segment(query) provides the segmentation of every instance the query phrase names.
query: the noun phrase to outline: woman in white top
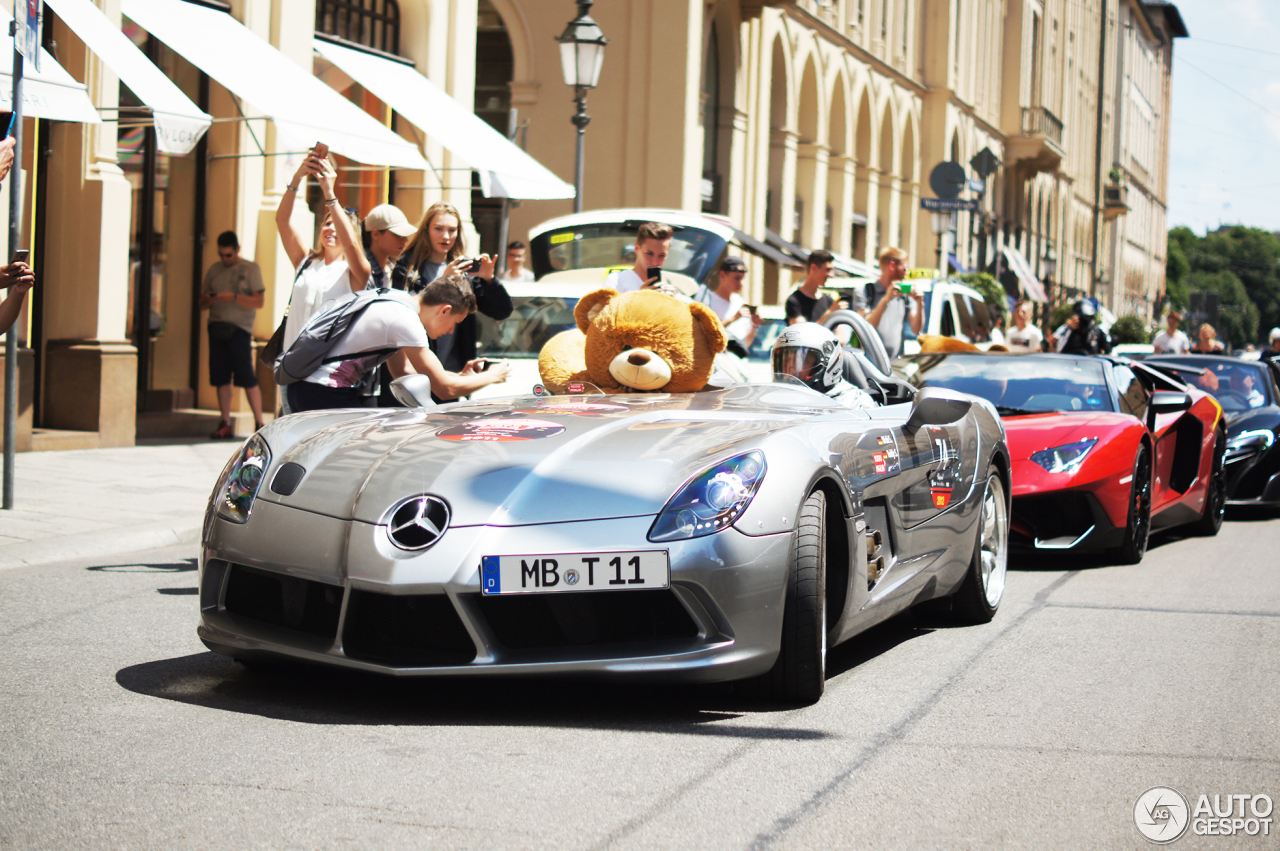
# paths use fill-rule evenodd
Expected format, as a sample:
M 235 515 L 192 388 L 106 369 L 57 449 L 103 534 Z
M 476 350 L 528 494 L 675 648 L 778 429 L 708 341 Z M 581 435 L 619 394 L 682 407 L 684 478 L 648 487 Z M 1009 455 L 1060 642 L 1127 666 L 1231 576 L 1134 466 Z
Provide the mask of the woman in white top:
M 371 275 L 371 268 L 359 241 L 359 220 L 340 207 L 334 193 L 335 170 L 328 160 L 312 150 L 307 155 L 285 192 L 276 213 L 276 225 L 285 251 L 295 271 L 282 348 L 287 350 L 308 320 L 327 302 L 351 292 L 357 292 L 365 288 Z M 313 250 L 306 249 L 307 242 L 291 221 L 294 204 L 302 179 L 314 176 L 323 191 L 325 210 L 318 243 Z

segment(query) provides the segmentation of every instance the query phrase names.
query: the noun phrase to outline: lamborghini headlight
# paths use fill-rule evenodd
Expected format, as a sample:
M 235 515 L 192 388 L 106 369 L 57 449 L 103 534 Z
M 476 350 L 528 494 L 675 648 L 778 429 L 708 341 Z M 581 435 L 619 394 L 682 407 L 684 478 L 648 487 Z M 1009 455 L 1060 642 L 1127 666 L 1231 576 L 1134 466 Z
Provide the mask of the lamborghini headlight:
M 749 504 L 763 479 L 766 469 L 764 454 L 757 450 L 718 463 L 684 485 L 667 503 L 657 517 L 647 537 L 652 543 L 687 539 L 709 535 L 733 523 Z
M 237 524 L 246 522 L 270 461 L 270 451 L 265 441 L 256 434 L 246 442 L 231 465 L 216 493 L 218 515 Z
M 1051 473 L 1065 473 L 1072 474 L 1078 471 L 1087 455 L 1098 442 L 1096 438 L 1091 438 L 1039 451 L 1031 455 L 1029 459 Z

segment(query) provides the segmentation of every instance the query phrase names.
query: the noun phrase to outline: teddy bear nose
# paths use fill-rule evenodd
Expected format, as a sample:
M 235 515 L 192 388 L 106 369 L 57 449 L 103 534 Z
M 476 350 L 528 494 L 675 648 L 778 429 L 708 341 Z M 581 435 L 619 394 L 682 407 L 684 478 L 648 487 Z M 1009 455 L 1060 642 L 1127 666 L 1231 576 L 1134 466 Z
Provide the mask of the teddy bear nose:
M 634 366 L 643 366 L 648 363 L 651 357 L 649 353 L 641 351 L 632 351 L 627 358 L 627 362 Z

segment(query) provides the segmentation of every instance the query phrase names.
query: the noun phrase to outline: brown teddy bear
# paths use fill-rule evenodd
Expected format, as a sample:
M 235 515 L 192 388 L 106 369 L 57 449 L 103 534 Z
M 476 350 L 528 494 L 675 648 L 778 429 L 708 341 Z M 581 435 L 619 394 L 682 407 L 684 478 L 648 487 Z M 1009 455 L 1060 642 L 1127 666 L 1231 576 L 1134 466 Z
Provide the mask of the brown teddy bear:
M 548 341 L 539 354 L 539 368 L 543 383 L 554 393 L 564 393 L 571 382 L 589 382 L 609 393 L 641 391 L 686 392 L 702 390 L 713 372 L 715 355 L 726 348 L 726 336 L 720 321 L 706 305 L 691 303 L 659 292 L 643 290 L 620 295 L 615 289 L 607 288 L 588 293 L 575 307 L 576 330 L 565 331 Z

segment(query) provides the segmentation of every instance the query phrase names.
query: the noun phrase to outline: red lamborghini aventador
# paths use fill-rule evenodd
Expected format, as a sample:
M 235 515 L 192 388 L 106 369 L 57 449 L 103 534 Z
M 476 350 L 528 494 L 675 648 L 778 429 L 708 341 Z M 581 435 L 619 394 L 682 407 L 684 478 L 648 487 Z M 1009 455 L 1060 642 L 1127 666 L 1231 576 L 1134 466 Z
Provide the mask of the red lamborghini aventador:
M 940 386 L 972 394 L 992 402 L 1003 419 L 1012 461 L 1011 543 L 1035 550 L 1109 550 L 1124 564 L 1142 560 L 1150 532 L 1190 523 L 1200 534 L 1215 535 L 1222 524 L 1225 502 L 1224 458 L 1226 435 L 1222 409 L 1211 396 L 1140 364 L 1116 358 L 1047 354 L 948 353 L 919 355 L 897 362 L 896 369 L 916 386 Z

